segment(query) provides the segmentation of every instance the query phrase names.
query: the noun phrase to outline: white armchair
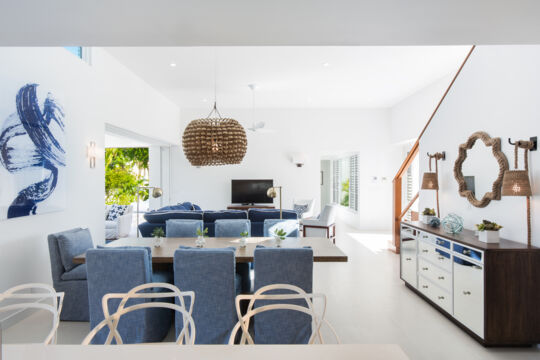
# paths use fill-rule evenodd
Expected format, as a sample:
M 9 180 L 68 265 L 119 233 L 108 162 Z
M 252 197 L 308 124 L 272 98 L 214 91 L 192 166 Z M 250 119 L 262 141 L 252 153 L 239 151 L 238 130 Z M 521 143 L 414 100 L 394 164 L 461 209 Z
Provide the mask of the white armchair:
M 133 206 L 129 205 L 125 213 L 114 220 L 105 220 L 105 236 L 106 240 L 114 240 L 120 238 L 129 236 L 131 230 L 133 211 Z M 106 219 L 112 205 L 107 205 L 105 212 L 105 219 Z
M 293 209 L 294 209 L 296 205 L 305 206 L 307 206 L 306 212 L 305 210 L 302 215 L 299 219 L 300 220 L 312 217 L 314 216 L 314 207 L 315 203 L 314 199 L 294 199 L 293 202 Z
M 302 220 L 303 228 L 303 237 L 325 237 L 333 240 L 335 244 L 335 226 L 336 210 L 337 210 L 335 205 L 326 205 L 321 213 L 318 217 L 313 217 Z

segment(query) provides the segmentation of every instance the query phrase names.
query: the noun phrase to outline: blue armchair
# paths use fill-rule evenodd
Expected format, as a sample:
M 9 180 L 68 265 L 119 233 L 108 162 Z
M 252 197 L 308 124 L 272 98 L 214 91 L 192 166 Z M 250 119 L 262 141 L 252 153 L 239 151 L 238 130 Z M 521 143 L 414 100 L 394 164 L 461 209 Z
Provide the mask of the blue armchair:
M 248 212 L 248 217 L 251 223 L 251 234 L 255 237 L 264 236 L 264 221 L 267 219 L 280 219 L 280 211 L 276 209 L 250 209 Z M 282 219 L 298 220 L 298 215 L 296 211 L 290 210 L 282 210 Z
M 195 291 L 195 301 L 192 315 L 196 325 L 196 344 L 226 344 L 229 338 L 230 332 L 237 320 L 234 301 L 239 289 L 235 274 L 235 248 L 208 249 L 188 248 L 179 248 L 174 255 L 174 273 L 175 285 L 182 291 Z M 182 317 L 177 313 L 175 323 L 177 337 L 182 328 Z M 186 305 L 189 309 L 189 299 Z
M 86 256 L 88 279 L 88 288 L 90 311 L 90 325 L 92 329 L 104 319 L 101 298 L 108 293 L 126 293 L 133 288 L 139 285 L 153 282 L 151 251 L 148 247 L 122 247 L 120 248 L 105 248 L 88 250 Z M 168 309 L 152 308 L 138 311 L 124 315 L 119 323 L 118 328 L 124 343 L 158 342 L 163 340 L 170 329 L 172 317 L 172 311 Z M 103 344 L 108 336 L 109 329 L 105 328 L 96 334 L 92 343 L 97 344 Z M 117 310 L 120 301 L 116 300 L 109 303 L 111 313 Z M 132 303 L 142 302 L 151 300 L 138 299 Z
M 202 230 L 203 224 L 203 220 L 189 220 L 175 219 L 166 220 L 166 237 L 197 237 L 197 230 Z
M 291 220 L 269 219 L 265 219 L 263 227 L 263 236 L 267 237 L 274 236 L 275 231 L 279 229 L 283 230 L 287 233 L 287 237 L 299 237 L 299 224 L 298 220 Z
M 63 321 L 89 321 L 89 311 L 87 279 L 87 264 L 76 265 L 72 263 L 73 257 L 80 254 L 93 247 L 93 243 L 88 229 L 76 228 L 70 230 L 49 235 L 48 240 L 53 286 L 56 291 L 65 293 L 62 312 L 59 318 Z
M 288 284 L 298 286 L 307 293 L 312 293 L 313 273 L 313 252 L 311 248 L 271 248 L 257 247 L 254 252 L 255 286 L 255 291 L 270 284 Z M 312 333 L 310 316 L 306 314 L 284 310 L 271 311 L 256 315 L 254 319 L 254 341 L 258 344 L 307 344 Z M 302 300 L 291 300 L 287 303 L 294 303 L 301 306 L 306 306 L 306 302 Z M 268 305 L 272 301 L 257 301 L 254 307 Z

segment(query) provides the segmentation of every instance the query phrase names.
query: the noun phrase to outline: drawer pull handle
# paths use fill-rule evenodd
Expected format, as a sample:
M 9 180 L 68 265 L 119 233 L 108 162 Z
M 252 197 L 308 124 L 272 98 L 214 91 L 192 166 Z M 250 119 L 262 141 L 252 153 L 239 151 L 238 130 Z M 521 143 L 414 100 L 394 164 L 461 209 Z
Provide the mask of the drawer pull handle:
M 444 276 L 439 276 L 438 279 L 440 280 L 444 280 Z
M 442 256 L 439 256 L 438 258 L 439 260 L 443 260 L 446 259 Z
M 469 291 L 463 291 L 463 295 L 471 295 L 471 292 Z
M 428 250 L 427 249 L 423 249 L 422 252 L 424 253 L 428 253 Z
M 411 259 L 413 258 L 407 258 L 404 260 L 409 261 L 413 260 Z
M 437 245 L 444 245 L 444 241 L 438 240 L 436 242 Z
M 428 285 L 424 285 L 421 287 L 427 289 L 428 287 Z
M 469 249 L 463 249 L 462 253 L 465 255 L 470 256 L 471 254 L 471 250 Z
M 439 301 L 440 300 L 444 300 L 445 297 L 443 296 L 438 296 Z
M 427 271 L 428 269 L 428 267 L 423 267 L 422 270 Z
M 423 238 L 428 238 L 428 236 L 424 235 L 423 234 Z

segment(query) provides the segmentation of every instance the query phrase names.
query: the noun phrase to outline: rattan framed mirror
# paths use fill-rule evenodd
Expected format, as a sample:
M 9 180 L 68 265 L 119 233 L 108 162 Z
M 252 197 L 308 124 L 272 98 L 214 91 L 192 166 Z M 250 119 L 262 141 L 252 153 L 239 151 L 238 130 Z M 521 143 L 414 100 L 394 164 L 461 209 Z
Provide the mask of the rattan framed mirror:
M 508 162 L 506 157 L 501 150 L 501 142 L 500 138 L 492 138 L 485 132 L 480 131 L 472 134 L 467 141 L 459 146 L 458 155 L 454 165 L 454 177 L 458 183 L 460 196 L 465 197 L 473 206 L 481 208 L 485 207 L 493 200 L 501 200 L 501 189 L 504 172 L 509 169 Z M 485 191 L 480 199 L 477 198 L 477 194 L 475 193 L 474 176 L 465 176 L 463 172 L 464 164 L 468 156 L 468 152 L 471 152 L 473 148 L 483 150 L 482 147 L 475 146 L 478 140 L 481 140 L 485 146 L 484 150 L 490 147 L 492 153 L 484 156 L 494 157 L 495 163 L 489 158 L 481 159 L 482 168 L 475 166 L 474 161 L 472 167 L 470 164 L 468 172 L 472 168 L 477 168 L 481 175 L 480 180 L 488 184 L 484 187 Z M 492 162 L 493 172 L 492 173 L 493 183 L 485 169 L 485 164 Z

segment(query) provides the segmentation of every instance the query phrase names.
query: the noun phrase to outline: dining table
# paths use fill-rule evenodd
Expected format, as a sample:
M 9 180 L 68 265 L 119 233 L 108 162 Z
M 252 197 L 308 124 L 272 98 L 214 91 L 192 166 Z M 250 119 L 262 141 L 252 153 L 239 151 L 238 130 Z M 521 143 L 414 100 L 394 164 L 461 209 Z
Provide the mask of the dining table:
M 191 247 L 196 247 L 196 242 L 197 238 L 162 238 L 160 242 L 154 238 L 136 237 L 126 237 L 107 243 L 105 247 L 115 247 L 138 246 L 150 247 L 152 252 L 152 264 L 172 264 L 174 259 L 174 253 L 180 246 Z M 311 247 L 313 251 L 313 258 L 314 262 L 348 262 L 348 256 L 336 245 L 329 238 L 311 237 L 289 237 L 281 242 L 281 248 L 296 248 Z M 236 247 L 236 263 L 246 263 L 253 262 L 254 252 L 257 246 L 272 247 L 277 247 L 276 239 L 269 237 L 248 237 L 246 247 L 240 247 L 241 237 L 207 237 L 204 248 L 213 248 Z M 78 264 L 82 264 L 86 261 L 85 254 L 83 253 L 73 258 L 73 263 Z

